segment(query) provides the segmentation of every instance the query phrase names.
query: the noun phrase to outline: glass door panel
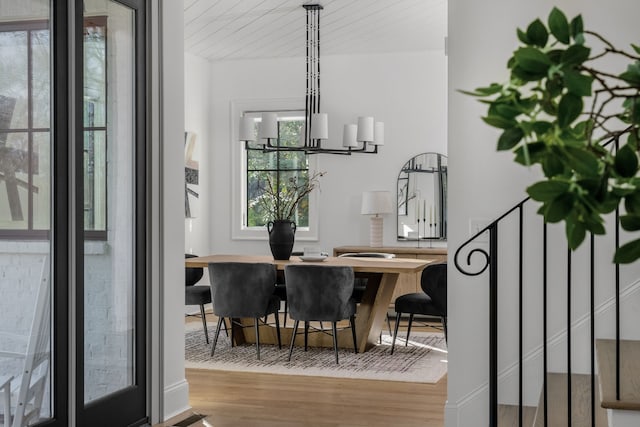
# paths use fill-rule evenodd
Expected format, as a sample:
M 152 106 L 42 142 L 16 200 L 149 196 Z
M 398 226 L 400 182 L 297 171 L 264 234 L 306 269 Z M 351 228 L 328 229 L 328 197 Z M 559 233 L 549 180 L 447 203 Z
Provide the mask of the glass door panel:
M 51 95 L 51 11 L 49 3 L 38 0 L 2 0 L 0 7 L 0 293 L 0 414 L 0 424 L 24 426 L 52 418 L 55 394 L 51 392 L 52 384 L 51 350 L 54 337 L 51 328 L 52 299 L 50 221 L 52 209 L 51 200 Z
M 84 184 L 83 197 L 85 235 L 84 248 L 84 402 L 88 403 L 135 385 L 136 292 L 135 237 L 137 233 L 135 196 L 136 192 L 136 96 L 135 49 L 136 23 L 134 10 L 115 1 L 85 1 L 83 88 Z

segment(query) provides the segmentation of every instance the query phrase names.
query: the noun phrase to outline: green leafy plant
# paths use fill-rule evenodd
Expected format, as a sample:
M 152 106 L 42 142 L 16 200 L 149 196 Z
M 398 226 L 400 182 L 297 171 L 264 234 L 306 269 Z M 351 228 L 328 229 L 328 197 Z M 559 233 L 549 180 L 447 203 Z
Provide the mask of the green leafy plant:
M 266 181 L 259 184 L 262 193 L 258 200 L 270 217 L 265 220 L 293 220 L 300 204 L 308 200 L 307 197 L 315 187 L 319 185 L 319 179 L 327 172 L 315 172 L 307 178 L 296 176 L 290 177 L 286 185 L 279 185 L 270 175 L 266 174 Z
M 585 30 L 580 14 L 570 21 L 560 9 L 553 8 L 545 25 L 539 18 L 531 22 L 525 30 L 517 29 L 517 36 L 521 44 L 506 63 L 511 76 L 508 82 L 491 84 L 465 93 L 477 97 L 488 106 L 487 114 L 483 119 L 488 125 L 503 130 L 497 141 L 497 150 L 511 150 L 515 155 L 515 161 L 524 165 L 540 164 L 545 178 L 527 188 L 530 197 L 542 203 L 538 212 L 550 223 L 564 221 L 569 245 L 574 250 L 584 241 L 587 232 L 605 234 L 603 215 L 613 212 L 622 203 L 624 210 L 620 217 L 620 226 L 627 231 L 640 231 L 640 184 L 638 155 L 640 135 L 640 47 L 632 44 L 630 52 L 618 49 L 598 33 Z M 615 263 L 628 263 L 640 259 L 640 238 L 622 245 L 613 257 Z M 603 68 L 622 62 L 627 66 L 623 72 L 616 72 Z

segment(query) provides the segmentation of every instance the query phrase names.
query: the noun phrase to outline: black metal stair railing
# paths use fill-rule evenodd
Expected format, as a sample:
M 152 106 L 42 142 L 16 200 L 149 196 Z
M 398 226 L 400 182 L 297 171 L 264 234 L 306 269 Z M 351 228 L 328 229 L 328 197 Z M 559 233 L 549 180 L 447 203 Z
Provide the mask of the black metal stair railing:
M 489 426 L 498 426 L 498 401 L 499 369 L 498 361 L 499 317 L 499 277 L 501 254 L 499 246 L 499 236 L 504 241 L 503 237 L 517 239 L 508 243 L 507 253 L 517 247 L 518 337 L 518 392 L 519 426 L 523 427 L 524 373 L 524 338 L 523 297 L 525 290 L 524 255 L 525 251 L 538 251 L 538 246 L 529 244 L 525 234 L 525 223 L 531 226 L 532 220 L 525 221 L 525 207 L 534 205 L 526 198 L 471 237 L 456 250 L 453 260 L 458 271 L 467 276 L 479 276 L 488 271 L 489 303 Z M 550 315 L 566 316 L 566 330 L 567 410 L 567 426 L 572 425 L 571 401 L 572 397 L 571 383 L 572 365 L 572 296 L 574 278 L 572 272 L 573 252 L 567 248 L 566 261 L 566 313 L 550 313 L 548 308 L 549 288 L 549 262 L 550 242 L 547 224 L 540 219 L 542 229 L 540 234 L 542 253 L 537 255 L 541 258 L 542 311 L 541 315 L 542 339 L 542 388 L 541 392 L 544 426 L 548 425 L 548 407 L 549 339 L 548 332 Z M 592 234 L 587 241 L 588 253 L 586 259 L 589 264 L 588 269 L 582 269 L 583 263 L 579 267 L 589 275 L 589 295 L 588 322 L 590 345 L 591 407 L 591 427 L 596 426 L 595 341 L 595 306 L 596 262 L 611 264 L 611 259 L 597 259 L 595 255 L 596 240 Z M 615 304 L 616 376 L 617 397 L 619 400 L 620 376 L 620 268 L 617 264 L 613 268 L 615 272 Z M 613 245 L 616 249 L 620 246 L 619 212 L 616 210 L 613 237 Z M 512 232 L 510 228 L 503 235 L 499 234 L 503 226 L 515 224 L 518 232 Z

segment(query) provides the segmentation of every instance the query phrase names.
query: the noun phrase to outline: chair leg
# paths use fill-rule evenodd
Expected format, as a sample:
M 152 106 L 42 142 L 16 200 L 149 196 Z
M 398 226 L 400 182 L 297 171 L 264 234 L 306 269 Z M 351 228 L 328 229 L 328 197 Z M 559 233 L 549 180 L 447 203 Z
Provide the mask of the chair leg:
M 231 330 L 231 347 L 234 347 L 234 319 L 232 318 L 230 318 Z
M 390 321 L 390 317 L 387 311 L 386 316 L 386 322 L 388 327 L 389 335 L 392 336 L 392 331 Z M 379 343 L 382 344 L 382 332 L 380 332 L 379 337 Z
M 289 350 L 288 361 L 292 360 L 291 359 L 293 348 L 297 331 L 299 323 L 298 319 L 294 321 L 294 326 L 291 338 Z
M 278 344 L 280 350 L 282 347 L 280 330 L 279 313 L 277 310 L 274 314 L 275 318 L 276 329 Z
M 306 321 L 304 323 L 304 351 L 306 352 L 308 348 L 308 337 L 309 323 L 310 322 Z
M 445 338 L 445 343 L 449 344 L 448 343 L 447 330 L 447 317 L 443 316 L 441 319 L 443 326 Z
M 355 354 L 358 354 L 358 350 L 356 337 L 355 318 L 356 317 L 352 316 L 350 318 L 350 324 L 352 332 L 354 347 Z
M 206 340 L 206 343 L 209 344 L 209 339 L 207 327 L 205 311 L 204 306 L 204 304 L 200 304 L 200 308 L 203 326 L 204 331 Z
M 409 345 L 408 344 L 409 338 L 413 319 L 414 315 L 413 313 L 411 314 L 410 314 L 408 326 L 407 333 L 407 337 L 405 342 L 405 346 Z
M 335 322 L 332 322 L 332 334 L 334 350 L 336 364 L 340 363 L 339 362 L 338 359 L 338 355 L 337 336 L 337 322 L 333 321 Z
M 286 299 L 284 302 L 284 319 L 283 324 L 284 328 L 286 328 L 287 322 L 287 320 L 288 304 Z
M 400 322 L 401 313 L 399 312 L 397 312 L 395 326 L 393 335 L 391 351 L 391 354 L 393 354 L 394 349 L 399 326 Z
M 214 354 L 214 353 L 218 339 L 220 330 L 221 329 L 221 325 L 223 322 L 223 318 L 219 316 L 218 320 L 215 333 L 214 340 L 210 356 L 212 357 Z
M 226 322 L 223 321 L 223 325 L 225 333 L 226 336 L 229 337 L 229 332 L 227 328 Z
M 256 340 L 257 360 L 260 360 L 260 352 L 259 333 L 259 318 L 255 317 L 254 322 Z

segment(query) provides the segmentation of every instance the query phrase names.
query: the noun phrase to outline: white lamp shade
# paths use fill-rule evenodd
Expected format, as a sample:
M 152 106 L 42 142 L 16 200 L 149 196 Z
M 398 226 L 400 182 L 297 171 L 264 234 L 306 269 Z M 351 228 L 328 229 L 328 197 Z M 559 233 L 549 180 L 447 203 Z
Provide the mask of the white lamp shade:
M 269 112 L 262 114 L 262 120 L 259 127 L 259 133 L 261 139 L 265 139 L 270 138 L 275 139 L 278 137 L 277 118 L 277 114 Z
M 255 141 L 256 139 L 254 121 L 255 120 L 249 117 L 244 116 L 240 118 L 239 129 L 239 141 Z
M 372 143 L 374 145 L 384 145 L 384 123 L 382 122 L 375 122 L 374 129 L 374 139 Z
M 362 142 L 370 142 L 374 140 L 374 117 L 358 117 L 357 134 L 357 141 Z
M 328 115 L 325 113 L 318 113 L 312 114 L 311 121 L 311 131 L 310 135 L 311 139 L 328 139 Z
M 361 214 L 382 214 L 391 213 L 392 211 L 391 195 L 389 191 L 368 191 L 363 193 L 362 199 Z
M 343 147 L 357 147 L 358 144 L 356 139 L 357 133 L 357 125 L 353 124 L 344 124 L 343 141 Z

